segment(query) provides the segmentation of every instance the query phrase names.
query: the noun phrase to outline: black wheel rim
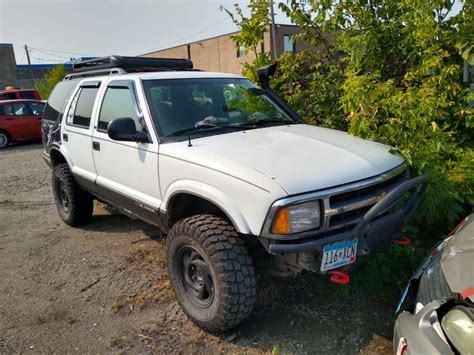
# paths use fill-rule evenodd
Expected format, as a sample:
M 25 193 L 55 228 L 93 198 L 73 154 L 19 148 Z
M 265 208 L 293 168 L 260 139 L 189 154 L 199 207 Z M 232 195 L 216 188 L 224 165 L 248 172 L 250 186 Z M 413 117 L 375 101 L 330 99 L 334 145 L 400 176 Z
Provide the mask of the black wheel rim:
M 212 302 L 214 298 L 214 284 L 210 267 L 198 251 L 190 246 L 187 245 L 180 247 L 176 255 L 176 270 L 182 287 L 185 291 L 187 296 L 193 303 L 202 308 L 207 308 Z
M 62 182 L 59 182 L 58 185 L 57 190 L 58 188 L 58 194 L 60 206 L 63 212 L 67 214 L 69 211 L 69 201 L 67 193 Z

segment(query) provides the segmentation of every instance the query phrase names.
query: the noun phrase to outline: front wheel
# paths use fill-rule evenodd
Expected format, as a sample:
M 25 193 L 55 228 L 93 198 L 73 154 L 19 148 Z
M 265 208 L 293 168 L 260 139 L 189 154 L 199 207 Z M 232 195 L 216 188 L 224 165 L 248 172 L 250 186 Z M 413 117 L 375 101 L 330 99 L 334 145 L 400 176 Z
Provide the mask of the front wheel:
M 167 263 L 169 278 L 179 304 L 188 317 L 203 329 L 216 333 L 224 331 L 239 323 L 250 314 L 256 299 L 256 281 L 252 261 L 242 240 L 233 227 L 223 219 L 209 215 L 198 215 L 178 221 L 171 229 L 167 238 Z

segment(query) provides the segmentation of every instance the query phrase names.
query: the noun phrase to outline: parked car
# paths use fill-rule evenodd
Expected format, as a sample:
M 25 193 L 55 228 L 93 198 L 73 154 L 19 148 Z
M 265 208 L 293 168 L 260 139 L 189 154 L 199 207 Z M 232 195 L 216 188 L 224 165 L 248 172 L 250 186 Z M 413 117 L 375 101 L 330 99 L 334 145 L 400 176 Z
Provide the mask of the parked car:
M 45 104 L 43 102 L 35 100 L 6 100 L 4 101 L 0 101 L 0 149 L 6 148 L 12 141 L 26 141 L 41 140 L 41 120 Z
M 53 170 L 53 191 L 59 214 L 65 223 L 75 226 L 90 222 L 93 211 L 93 198 L 112 205 L 123 213 L 155 225 L 167 236 L 167 266 L 171 284 L 181 307 L 192 320 L 205 329 L 218 332 L 234 326 L 250 314 L 256 299 L 256 279 L 251 254 L 260 250 L 276 273 L 290 275 L 305 270 L 321 273 L 351 271 L 391 242 L 415 210 L 427 178 L 423 176 L 409 179 L 403 158 L 390 152 L 390 147 L 351 136 L 344 132 L 307 125 L 267 84 L 275 66 L 263 67 L 259 72 L 262 89 L 240 75 L 194 71 L 189 60 L 120 57 L 115 56 L 75 63 L 75 73 L 69 75 L 55 87 L 46 105 L 43 122 L 44 158 Z
M 470 214 L 455 229 L 450 236 L 438 244 L 424 261 L 412 277 L 401 298 L 397 311 L 398 316 L 395 324 L 394 335 L 394 348 L 397 354 L 474 354 L 474 214 Z
M 21 89 L 9 88 L 4 90 L 0 90 L 0 101 L 7 100 L 25 99 L 36 100 L 41 100 L 41 97 L 38 91 L 34 89 Z

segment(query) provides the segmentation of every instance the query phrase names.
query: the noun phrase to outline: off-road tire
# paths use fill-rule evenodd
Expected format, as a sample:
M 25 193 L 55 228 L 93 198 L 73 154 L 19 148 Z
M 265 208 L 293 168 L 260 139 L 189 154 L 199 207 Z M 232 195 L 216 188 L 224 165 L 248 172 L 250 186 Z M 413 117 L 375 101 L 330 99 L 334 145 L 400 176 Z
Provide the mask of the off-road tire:
M 251 258 L 248 253 L 243 241 L 232 225 L 223 219 L 212 215 L 197 215 L 182 220 L 173 225 L 167 237 L 167 266 L 169 278 L 179 304 L 188 317 L 203 329 L 213 333 L 222 332 L 238 324 L 251 313 L 256 299 L 256 280 Z M 212 279 L 213 291 L 212 302 L 207 306 L 198 306 L 193 300 L 193 296 L 186 289 L 186 282 L 180 274 L 178 267 L 179 262 L 179 252 L 185 248 L 191 248 L 198 252 L 209 268 Z
M 93 198 L 89 193 L 80 188 L 71 173 L 67 164 L 59 164 L 54 167 L 52 177 L 52 183 L 54 199 L 61 219 L 67 224 L 74 227 L 88 223 L 91 219 L 93 211 Z M 67 198 L 67 210 L 64 205 L 64 198 Z
M 10 136 L 6 131 L 0 130 L 0 149 L 4 149 L 8 147 L 11 141 L 11 137 Z

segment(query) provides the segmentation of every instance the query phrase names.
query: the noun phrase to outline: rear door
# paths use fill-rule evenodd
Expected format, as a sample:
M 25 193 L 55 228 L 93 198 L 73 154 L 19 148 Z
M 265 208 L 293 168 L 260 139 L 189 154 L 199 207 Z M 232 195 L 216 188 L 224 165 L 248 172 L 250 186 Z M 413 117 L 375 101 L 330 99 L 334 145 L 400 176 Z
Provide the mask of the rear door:
M 156 138 L 152 136 L 151 120 L 147 113 L 143 114 L 144 102 L 140 103 L 138 99 L 136 82 L 132 80 L 111 80 L 103 92 L 96 125 L 93 135 L 93 153 L 97 176 L 97 187 L 101 196 L 105 199 L 129 211 L 151 223 L 160 225 L 159 209 L 161 200 L 158 172 L 158 143 Z M 145 131 L 149 137 L 149 143 L 142 143 L 119 141 L 112 140 L 107 133 L 107 126 L 114 118 L 131 117 L 135 122 L 137 131 Z
M 83 81 L 76 89 L 66 109 L 65 123 L 61 128 L 61 140 L 70 158 L 71 169 L 73 174 L 80 185 L 84 188 L 92 192 L 96 192 L 95 187 L 96 172 L 93 160 L 92 149 L 92 131 L 93 129 L 92 118 L 95 113 L 95 102 L 100 88 L 101 82 L 96 80 L 92 81 Z

